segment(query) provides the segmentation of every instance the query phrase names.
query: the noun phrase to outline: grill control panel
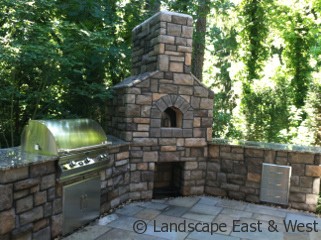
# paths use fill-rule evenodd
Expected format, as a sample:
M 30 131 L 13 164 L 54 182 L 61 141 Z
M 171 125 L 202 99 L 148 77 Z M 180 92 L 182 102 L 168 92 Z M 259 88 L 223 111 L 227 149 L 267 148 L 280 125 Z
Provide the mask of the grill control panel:
M 106 148 L 100 148 L 96 149 L 76 152 L 72 154 L 68 154 L 66 153 L 60 157 L 59 161 L 59 165 L 60 171 L 59 181 L 62 182 L 68 181 L 88 173 L 96 172 L 109 166 L 113 163 L 110 159 L 110 156 Z
M 67 162 L 62 165 L 63 170 L 70 170 L 76 168 L 82 167 L 88 165 L 94 164 L 100 161 L 105 161 L 109 159 L 109 154 L 107 153 L 102 153 L 104 154 L 100 154 L 93 158 L 91 157 L 86 157 L 83 159 L 75 160 L 71 160 Z

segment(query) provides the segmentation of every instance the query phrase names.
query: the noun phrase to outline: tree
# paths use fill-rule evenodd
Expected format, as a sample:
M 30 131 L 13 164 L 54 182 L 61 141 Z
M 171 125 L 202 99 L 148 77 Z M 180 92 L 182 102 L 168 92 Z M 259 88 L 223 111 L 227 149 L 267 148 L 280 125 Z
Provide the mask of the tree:
M 218 1 L 212 6 L 210 15 L 209 16 L 208 32 L 206 41 L 207 51 L 206 57 L 207 59 L 204 69 L 205 76 L 203 82 L 207 84 L 211 84 L 211 88 L 215 91 L 214 100 L 213 119 L 214 123 L 213 128 L 213 137 L 236 138 L 240 137 L 241 133 L 235 128 L 233 121 L 233 110 L 236 106 L 236 100 L 237 96 L 233 88 L 236 81 L 233 78 L 230 72 L 232 68 L 232 63 L 235 62 L 238 57 L 237 53 L 238 47 L 237 38 L 237 31 L 236 27 L 233 23 L 233 19 L 235 19 L 235 5 L 229 0 Z
M 203 73 L 204 59 L 206 41 L 207 23 L 207 17 L 210 11 L 210 0 L 198 0 L 197 2 L 196 13 L 195 28 L 193 40 L 192 66 L 192 71 L 195 76 L 200 80 L 202 81 L 203 77 Z
M 316 0 L 285 1 L 273 0 L 243 0 L 239 3 L 229 0 L 212 1 L 208 0 L 179 0 L 175 1 L 145 0 L 97 0 L 65 0 L 14 1 L 2 0 L 0 7 L 0 147 L 4 147 L 18 145 L 22 129 L 28 119 L 89 117 L 104 122 L 105 102 L 113 96 L 109 88 L 130 75 L 131 64 L 130 59 L 132 29 L 160 9 L 161 4 L 171 10 L 192 15 L 194 20 L 193 52 L 192 73 L 215 90 L 213 133 L 215 137 L 233 137 L 250 140 L 313 144 L 321 142 L 320 131 L 321 101 L 319 100 L 321 65 L 321 36 L 320 32 L 321 4 Z
M 84 1 L 76 0 L 61 1 L 63 0 L 15 1 L 5 0 L 0 2 L 0 48 L 1 52 L 0 65 L 0 99 L 1 103 L 0 134 L 0 147 L 18 145 L 22 129 L 29 119 L 52 118 L 64 118 L 87 117 L 102 121 L 104 117 L 105 102 L 112 96 L 109 87 L 121 81 L 130 75 L 130 64 L 131 32 L 133 28 L 159 9 L 160 1 L 156 0 L 142 1 L 134 0 L 128 1 L 101 0 L 97 1 L 93 0 Z

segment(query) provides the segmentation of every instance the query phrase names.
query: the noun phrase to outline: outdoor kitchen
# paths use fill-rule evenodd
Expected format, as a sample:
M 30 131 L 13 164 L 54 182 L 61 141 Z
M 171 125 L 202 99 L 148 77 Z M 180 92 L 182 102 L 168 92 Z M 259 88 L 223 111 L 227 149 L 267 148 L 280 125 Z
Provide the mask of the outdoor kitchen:
M 122 202 L 128 200 L 129 180 L 128 164 L 129 164 L 128 153 L 129 145 L 123 141 L 112 136 L 107 136 L 99 124 L 91 119 L 74 119 L 70 120 L 30 120 L 23 133 L 21 147 L 6 150 L 1 152 L 1 167 L 2 171 L 0 176 L 1 186 L 1 236 L 10 239 L 49 239 L 69 233 L 98 217 L 103 213 Z
M 193 32 L 191 16 L 163 10 L 133 29 L 133 75 L 114 86 L 115 95 L 114 100 L 106 103 L 106 125 L 89 119 L 30 120 L 23 131 L 21 138 L 21 146 L 8 149 L 0 149 L 0 239 L 54 239 L 70 233 L 129 200 L 149 200 L 156 198 L 179 196 L 204 195 L 218 196 L 255 203 L 274 204 L 307 211 L 315 212 L 320 191 L 321 161 L 321 149 L 278 144 L 271 144 L 244 142 L 231 142 L 212 138 L 213 112 L 214 93 L 202 84 L 191 72 L 192 36 Z

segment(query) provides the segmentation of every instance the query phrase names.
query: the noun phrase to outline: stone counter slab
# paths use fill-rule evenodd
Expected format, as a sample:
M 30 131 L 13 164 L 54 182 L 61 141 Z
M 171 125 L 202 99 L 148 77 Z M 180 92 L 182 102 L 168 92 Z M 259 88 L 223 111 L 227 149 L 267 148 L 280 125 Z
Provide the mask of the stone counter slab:
M 34 154 L 27 153 L 22 151 L 20 146 L 18 147 L 0 149 L 0 171 L 3 171 L 22 168 L 19 170 L 11 171 L 4 173 L 0 175 L 0 183 L 3 176 L 7 174 L 10 179 L 10 175 L 14 175 L 18 174 L 22 176 L 21 179 L 25 178 L 28 174 L 26 171 L 27 167 L 31 165 L 37 165 L 42 163 L 51 162 L 57 161 L 59 157 L 57 156 L 48 156 L 44 155 Z M 107 149 L 110 149 L 123 146 L 127 146 L 129 144 L 113 136 L 108 135 L 108 140 L 110 143 L 110 145 L 107 145 Z M 15 176 L 12 177 L 16 179 Z

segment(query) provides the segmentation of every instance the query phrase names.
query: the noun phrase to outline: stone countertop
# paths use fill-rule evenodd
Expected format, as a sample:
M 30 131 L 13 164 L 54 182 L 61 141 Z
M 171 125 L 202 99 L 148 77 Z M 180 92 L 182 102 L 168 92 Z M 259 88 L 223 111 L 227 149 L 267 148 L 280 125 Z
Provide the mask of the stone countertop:
M 307 146 L 298 145 L 286 144 L 271 143 L 257 142 L 252 141 L 236 140 L 231 140 L 214 138 L 211 144 L 221 144 L 235 146 L 240 146 L 248 148 L 253 148 L 269 150 L 291 151 L 295 152 L 310 153 L 321 153 L 321 147 Z
M 20 147 L 14 147 L 12 148 L 0 149 L 0 170 L 7 170 L 12 168 L 16 168 L 23 167 L 27 166 L 44 162 L 53 161 L 57 160 L 59 158 L 56 156 L 49 156 L 34 154 L 26 153 L 22 151 Z
M 50 161 L 54 161 L 58 160 L 59 156 L 51 156 L 35 154 L 32 154 L 21 151 L 21 147 L 17 147 L 1 149 L 0 150 L 0 171 L 3 170 L 28 166 Z M 128 145 L 128 143 L 113 136 L 109 135 L 107 140 L 111 143 L 106 147 L 109 148 L 124 146 Z
M 112 147 L 117 147 L 129 145 L 129 143 L 122 140 L 118 138 L 111 135 L 107 135 L 108 142 L 112 143 L 111 144 L 107 146 Z

